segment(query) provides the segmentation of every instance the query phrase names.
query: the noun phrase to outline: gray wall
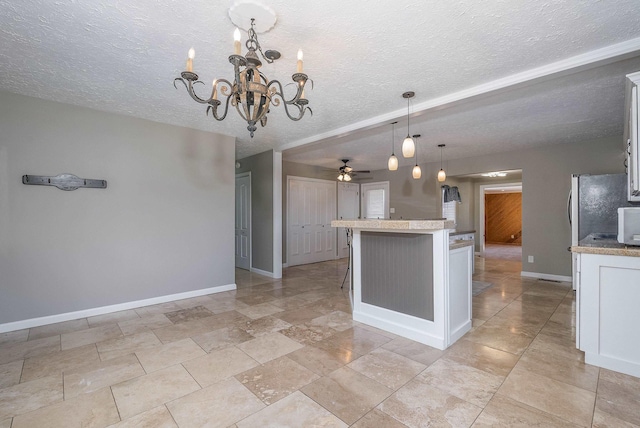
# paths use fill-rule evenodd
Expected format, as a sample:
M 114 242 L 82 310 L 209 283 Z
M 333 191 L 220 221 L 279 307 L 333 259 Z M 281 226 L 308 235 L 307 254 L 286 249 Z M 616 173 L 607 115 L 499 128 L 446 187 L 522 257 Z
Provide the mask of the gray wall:
M 293 162 L 283 161 L 282 180 L 282 257 L 283 263 L 287 263 L 287 230 L 286 226 L 287 216 L 287 176 L 292 176 L 328 180 L 335 180 L 337 176 L 336 169 L 331 169 L 317 166 L 313 166 L 296 163 Z
M 245 158 L 239 160 L 241 167 L 236 169 L 236 173 L 251 172 L 251 231 L 252 237 L 251 241 L 252 267 L 268 272 L 273 272 L 273 181 L 273 149 L 265 152 Z
M 0 323 L 4 323 L 122 303 L 234 283 L 234 173 L 234 138 L 47 101 L 0 92 Z M 22 185 L 22 174 L 54 175 L 70 172 L 82 178 L 107 179 L 108 189 L 81 189 L 66 192 L 53 187 Z
M 515 169 L 522 169 L 523 199 L 523 271 L 556 275 L 571 276 L 571 258 L 567 248 L 571 243 L 571 233 L 566 214 L 567 195 L 570 189 L 570 174 L 575 173 L 586 173 L 599 174 L 624 172 L 622 138 L 618 136 L 570 144 L 561 144 L 532 149 L 513 151 L 472 158 L 449 160 L 446 172 L 451 177 L 482 172 Z M 423 175 L 420 180 L 412 180 L 410 167 L 403 167 L 393 173 L 385 170 L 372 172 L 372 181 L 389 180 L 391 185 L 391 206 L 397 210 L 393 218 L 422 218 L 439 216 L 439 184 L 436 179 L 439 162 L 422 165 Z M 478 207 L 477 195 L 478 184 L 474 184 L 474 229 L 479 230 L 477 211 Z M 528 254 L 535 256 L 535 263 L 526 262 Z M 464 191 L 461 197 L 466 198 Z

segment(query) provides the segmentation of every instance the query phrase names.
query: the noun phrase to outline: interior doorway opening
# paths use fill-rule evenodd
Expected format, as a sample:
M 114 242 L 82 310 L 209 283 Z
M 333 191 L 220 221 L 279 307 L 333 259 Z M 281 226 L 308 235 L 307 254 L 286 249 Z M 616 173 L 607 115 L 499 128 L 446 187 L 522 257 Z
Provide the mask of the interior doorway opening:
M 479 211 L 480 217 L 479 221 L 480 231 L 480 251 L 482 256 L 486 258 L 522 261 L 522 182 L 513 182 L 511 183 L 489 184 L 480 185 L 479 197 L 480 207 Z

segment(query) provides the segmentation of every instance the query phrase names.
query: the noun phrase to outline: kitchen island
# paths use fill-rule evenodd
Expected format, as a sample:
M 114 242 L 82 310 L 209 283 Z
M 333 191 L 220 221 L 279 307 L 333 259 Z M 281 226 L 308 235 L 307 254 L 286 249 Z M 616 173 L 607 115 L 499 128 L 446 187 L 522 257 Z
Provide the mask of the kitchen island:
M 585 352 L 585 362 L 597 366 L 635 376 L 640 378 L 640 337 L 637 330 L 640 322 L 640 248 L 623 245 L 612 239 L 605 239 L 593 233 L 569 249 L 577 254 L 576 277 L 576 347 Z
M 353 320 L 444 350 L 471 329 L 471 273 L 473 261 L 473 241 L 449 241 L 449 230 L 454 226 L 452 221 L 437 219 L 430 220 L 332 220 L 332 227 L 344 227 L 352 230 L 352 280 Z

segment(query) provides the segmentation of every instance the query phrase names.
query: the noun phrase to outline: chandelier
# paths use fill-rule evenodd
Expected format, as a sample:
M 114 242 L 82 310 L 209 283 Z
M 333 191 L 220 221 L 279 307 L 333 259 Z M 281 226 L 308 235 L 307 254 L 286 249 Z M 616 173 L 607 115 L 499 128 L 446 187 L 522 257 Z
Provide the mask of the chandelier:
M 246 45 L 248 51 L 245 56 L 241 56 L 240 32 L 237 27 L 234 33 L 234 54 L 229 56 L 229 62 L 234 66 L 234 82 L 224 79 L 215 79 L 210 97 L 206 99 L 197 95 L 194 90 L 194 86 L 198 83 L 203 84 L 193 70 L 193 61 L 195 53 L 192 47 L 189 52 L 185 71 L 181 72 L 181 77 L 174 79 L 174 88 L 178 80 L 184 84 L 189 94 L 196 102 L 207 105 L 206 115 L 211 114 L 216 120 L 221 121 L 226 118 L 230 104 L 235 107 L 238 113 L 248 124 L 247 128 L 252 139 L 257 128 L 257 123 L 264 127 L 267 122 L 267 118 L 271 105 L 276 106 L 283 104 L 287 116 L 294 121 L 300 120 L 308 109 L 311 115 L 312 113 L 304 93 L 306 82 L 310 81 L 313 89 L 313 83 L 303 71 L 303 58 L 302 51 L 298 50 L 297 61 L 297 70 L 292 76 L 293 83 L 288 84 L 296 84 L 296 93 L 289 101 L 285 97 L 282 83 L 277 80 L 270 80 L 260 70 L 262 63 L 256 52 L 269 64 L 280 58 L 281 54 L 274 50 L 267 50 L 263 53 L 257 34 L 254 28 L 254 21 L 252 17 Z

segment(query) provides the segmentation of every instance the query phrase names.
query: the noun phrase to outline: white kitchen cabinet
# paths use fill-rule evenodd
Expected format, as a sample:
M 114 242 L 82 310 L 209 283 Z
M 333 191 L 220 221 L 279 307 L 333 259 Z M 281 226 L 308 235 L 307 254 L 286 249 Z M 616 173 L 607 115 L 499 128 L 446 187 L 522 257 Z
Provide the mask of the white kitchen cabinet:
M 585 363 L 640 377 L 640 336 L 637 331 L 640 324 L 640 257 L 580 253 L 577 257 L 578 286 L 576 291 L 577 323 L 576 335 L 577 347 L 585 352 Z
M 628 201 L 640 201 L 640 163 L 639 126 L 640 98 L 639 94 L 640 78 L 640 72 L 638 72 L 627 75 L 626 86 L 625 118 L 624 139 L 626 152 L 628 183 Z

